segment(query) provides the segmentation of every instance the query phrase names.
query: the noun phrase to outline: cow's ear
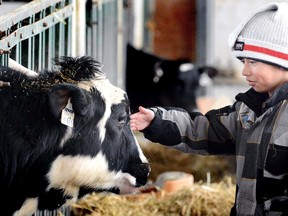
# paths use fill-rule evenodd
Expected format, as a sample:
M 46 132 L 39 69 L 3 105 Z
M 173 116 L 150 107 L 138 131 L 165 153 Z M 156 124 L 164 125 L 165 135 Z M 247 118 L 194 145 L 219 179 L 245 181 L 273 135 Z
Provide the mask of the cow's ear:
M 54 86 L 53 87 L 48 96 L 48 97 L 50 108 L 52 115 L 59 119 L 61 117 L 61 113 L 68 103 L 70 99 L 74 113 L 77 115 L 82 115 L 82 116 L 86 114 L 88 110 L 87 100 L 87 96 L 85 95 L 84 90 L 72 84 L 58 84 Z

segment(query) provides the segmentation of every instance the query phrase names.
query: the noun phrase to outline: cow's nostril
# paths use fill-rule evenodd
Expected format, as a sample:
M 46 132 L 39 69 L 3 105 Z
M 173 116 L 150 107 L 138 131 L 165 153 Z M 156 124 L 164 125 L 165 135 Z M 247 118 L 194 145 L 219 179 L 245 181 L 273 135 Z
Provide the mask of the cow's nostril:
M 150 165 L 147 163 L 144 163 L 140 164 L 138 169 L 137 176 L 144 176 L 142 177 L 146 176 L 146 177 L 150 174 L 151 170 Z
M 137 185 L 136 185 L 137 187 L 142 186 L 146 184 L 148 180 L 148 177 L 151 171 L 150 165 L 147 163 L 143 163 L 139 165 L 136 173 L 136 179 Z

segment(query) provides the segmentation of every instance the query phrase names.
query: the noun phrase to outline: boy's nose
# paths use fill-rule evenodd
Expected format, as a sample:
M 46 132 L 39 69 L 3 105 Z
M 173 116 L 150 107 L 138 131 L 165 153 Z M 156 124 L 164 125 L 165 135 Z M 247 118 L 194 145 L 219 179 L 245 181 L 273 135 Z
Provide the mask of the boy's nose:
M 246 63 L 244 63 L 242 71 L 242 75 L 245 76 L 249 76 L 250 75 L 250 71 L 248 67 L 247 68 Z

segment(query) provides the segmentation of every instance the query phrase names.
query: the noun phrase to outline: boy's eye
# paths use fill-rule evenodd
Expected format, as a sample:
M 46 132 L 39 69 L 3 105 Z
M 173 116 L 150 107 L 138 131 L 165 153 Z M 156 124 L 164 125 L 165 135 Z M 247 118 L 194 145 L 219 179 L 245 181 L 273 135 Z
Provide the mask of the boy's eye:
M 254 64 L 258 62 L 255 60 L 242 58 L 241 60 L 240 58 L 240 62 L 244 64 L 245 62 L 250 64 Z
M 248 60 L 248 63 L 253 64 L 257 63 L 257 61 L 253 60 Z

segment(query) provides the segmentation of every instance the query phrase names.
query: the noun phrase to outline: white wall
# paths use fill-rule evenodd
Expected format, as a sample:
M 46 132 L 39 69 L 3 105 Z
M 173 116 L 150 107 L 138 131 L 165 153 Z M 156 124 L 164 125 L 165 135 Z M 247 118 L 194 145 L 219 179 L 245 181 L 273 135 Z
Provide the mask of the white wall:
M 212 39 L 213 49 L 213 54 L 214 58 L 213 60 L 215 65 L 220 68 L 221 72 L 227 75 L 231 75 L 235 74 L 236 78 L 242 79 L 241 72 L 242 67 L 240 63 L 232 54 L 228 46 L 228 39 L 230 32 L 240 24 L 243 19 L 251 12 L 260 6 L 271 1 L 267 0 L 215 0 L 214 9 L 214 20 L 211 22 L 214 22 L 214 36 L 216 36 Z M 275 0 L 275 2 L 288 2 L 288 0 Z

